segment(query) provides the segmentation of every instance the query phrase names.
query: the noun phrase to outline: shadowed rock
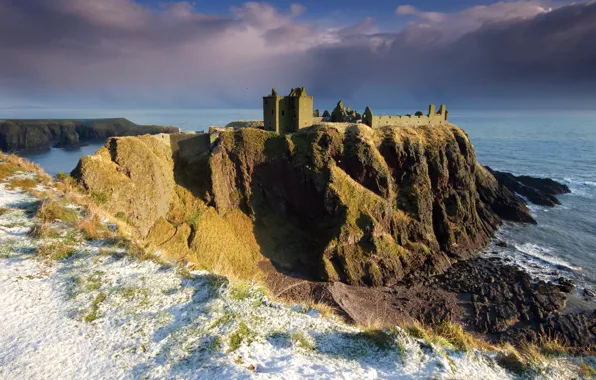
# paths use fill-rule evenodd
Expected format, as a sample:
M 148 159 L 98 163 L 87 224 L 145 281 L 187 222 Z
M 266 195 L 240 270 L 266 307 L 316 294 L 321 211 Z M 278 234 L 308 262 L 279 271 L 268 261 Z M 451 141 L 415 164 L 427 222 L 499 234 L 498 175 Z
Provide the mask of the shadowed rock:
M 497 180 L 512 191 L 525 197 L 531 202 L 538 205 L 553 207 L 561 204 L 555 195 L 570 193 L 568 186 L 557 182 L 548 178 L 538 178 L 526 176 L 515 176 L 510 173 L 495 171 L 488 167 L 486 168 L 494 175 Z

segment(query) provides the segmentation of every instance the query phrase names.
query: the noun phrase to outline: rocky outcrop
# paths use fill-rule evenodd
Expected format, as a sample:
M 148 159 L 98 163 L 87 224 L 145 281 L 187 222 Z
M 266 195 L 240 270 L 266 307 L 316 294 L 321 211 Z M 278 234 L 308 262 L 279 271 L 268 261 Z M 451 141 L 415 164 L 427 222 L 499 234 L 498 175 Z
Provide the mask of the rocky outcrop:
M 331 117 L 331 122 L 356 122 L 362 119 L 362 116 L 356 111 L 351 109 L 350 107 L 344 108 L 344 103 L 340 100 L 332 112 Z M 325 115 L 322 116 L 325 117 Z
M 565 185 L 548 178 L 539 178 L 527 176 L 515 176 L 510 173 L 495 171 L 488 167 L 487 168 L 495 177 L 502 184 L 512 191 L 525 197 L 531 202 L 538 205 L 553 207 L 561 204 L 556 195 L 571 193 L 569 187 Z
M 222 134 L 211 155 L 210 163 L 213 203 L 221 213 L 240 208 L 254 219 L 256 235 L 264 255 L 280 268 L 300 272 L 312 278 L 336 280 L 355 285 L 393 286 L 409 273 L 440 273 L 454 261 L 468 258 L 487 243 L 503 217 L 519 221 L 532 221 L 525 204 L 495 180 L 491 173 L 478 169 L 473 148 L 464 132 L 452 125 L 440 128 L 393 128 L 371 129 L 363 124 L 345 127 L 324 126 L 285 136 L 249 129 Z
M 88 120 L 0 120 L 0 150 L 8 151 L 44 150 L 53 147 L 73 147 L 83 145 L 87 141 L 105 139 L 115 136 L 133 136 L 146 134 L 169 133 L 177 133 L 180 129 L 173 127 L 167 127 L 140 125 L 135 124 L 125 119 L 91 119 Z
M 408 275 L 440 274 L 454 262 L 467 258 L 487 244 L 503 218 L 532 223 L 525 204 L 510 191 L 498 183 L 490 173 L 476 163 L 475 152 L 465 133 L 455 126 L 372 129 L 362 124 L 314 127 L 284 136 L 252 128 L 218 131 L 216 140 L 208 135 L 193 135 L 113 139 L 94 156 L 82 159 L 74 174 L 90 192 L 99 194 L 113 212 L 123 213 L 143 236 L 147 236 L 156 222 L 162 218 L 176 228 L 194 217 L 185 209 L 194 209 L 205 217 L 204 210 L 212 206 L 223 219 L 233 214 L 251 221 L 250 235 L 261 254 L 279 270 L 318 280 L 338 280 L 351 285 L 394 286 Z M 198 229 L 191 229 L 188 248 L 190 253 L 199 246 L 192 242 Z M 189 199 L 202 204 L 189 207 Z

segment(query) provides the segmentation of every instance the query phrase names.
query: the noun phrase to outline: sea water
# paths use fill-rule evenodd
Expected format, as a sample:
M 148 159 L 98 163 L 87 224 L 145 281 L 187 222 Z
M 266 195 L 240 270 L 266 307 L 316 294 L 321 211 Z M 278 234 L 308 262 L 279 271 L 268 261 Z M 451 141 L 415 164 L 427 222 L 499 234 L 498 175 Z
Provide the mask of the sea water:
M 497 237 L 508 242 L 510 246 L 503 248 L 492 245 L 484 253 L 488 255 L 497 255 L 525 268 L 536 277 L 551 280 L 561 276 L 573 278 L 579 284 L 576 292 L 579 296 L 585 287 L 596 291 L 596 112 L 551 111 L 535 112 L 469 112 L 450 112 L 450 121 L 466 131 L 476 149 L 478 161 L 495 169 L 521 175 L 549 177 L 567 184 L 572 190 L 571 194 L 559 196 L 563 206 L 550 208 L 531 205 L 530 209 L 539 225 L 524 225 L 506 223 Z M 129 111 L 125 112 L 103 111 L 78 111 L 56 110 L 52 111 L 29 111 L 25 114 L 13 112 L 9 115 L 1 114 L 0 118 L 82 118 L 123 116 L 139 124 L 174 125 L 186 131 L 203 131 L 213 125 L 222 126 L 233 120 L 262 120 L 262 110 L 207 110 Z M 50 174 L 72 170 L 82 155 L 91 154 L 103 144 L 91 144 L 90 146 L 73 149 L 54 149 L 48 152 L 26 154 L 28 158 L 38 163 Z

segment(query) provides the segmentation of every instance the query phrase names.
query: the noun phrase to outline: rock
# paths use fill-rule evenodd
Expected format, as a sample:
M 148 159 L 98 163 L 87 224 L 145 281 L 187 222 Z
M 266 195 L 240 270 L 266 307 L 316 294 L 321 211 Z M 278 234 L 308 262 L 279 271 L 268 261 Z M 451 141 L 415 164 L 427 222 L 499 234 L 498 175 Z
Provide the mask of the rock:
M 89 191 L 101 193 L 110 212 L 123 214 L 142 236 L 149 236 L 152 244 L 203 264 L 215 247 L 240 262 L 253 267 L 261 255 L 270 260 L 276 269 L 315 280 L 338 280 L 351 285 L 392 286 L 412 275 L 442 274 L 454 261 L 467 259 L 490 242 L 503 217 L 520 221 L 532 221 L 524 204 L 476 162 L 475 152 L 465 133 L 456 126 L 372 129 L 364 125 L 325 125 L 285 136 L 254 128 L 226 129 L 210 135 L 181 134 L 112 139 L 95 156 L 83 158 L 73 174 Z M 200 223 L 195 215 L 198 206 Z
M 531 202 L 538 205 L 553 207 L 561 204 L 555 195 L 569 193 L 569 188 L 565 185 L 548 178 L 537 178 L 526 176 L 517 177 L 509 173 L 496 171 L 486 167 L 495 177 L 501 183 L 512 191 L 525 197 Z
M 564 347 L 568 347 L 571 354 L 592 354 L 596 348 L 596 310 L 592 312 L 569 313 L 563 314 L 555 314 L 535 325 L 512 329 L 503 335 L 503 340 L 519 343 L 525 341 L 540 344 L 541 340 L 545 337 L 555 340 Z
M 585 297 L 594 298 L 596 297 L 596 293 L 587 288 L 585 288 L 583 292 L 583 294 Z
M 53 147 L 75 147 L 85 145 L 85 141 L 104 139 L 115 136 L 130 136 L 147 134 L 170 133 L 179 133 L 179 128 L 139 125 L 135 124 L 125 119 L 93 119 L 91 120 L 10 120 L 0 121 L 0 150 L 8 151 L 44 150 Z
M 469 307 L 474 311 L 470 314 L 468 323 L 475 326 L 476 330 L 483 333 L 497 334 L 507 332 L 514 326 L 525 323 L 533 323 L 544 322 L 548 316 L 563 309 L 565 305 L 565 297 L 556 285 L 546 283 L 542 281 L 533 282 L 529 274 L 517 267 L 480 258 L 454 264 L 440 280 L 439 284 L 443 289 L 465 295 L 465 299 L 471 299 Z
M 560 183 L 549 178 L 539 178 L 527 176 L 517 176 L 516 179 L 521 183 L 527 186 L 535 189 L 544 193 L 554 195 L 567 194 L 571 192 L 568 186 Z
M 216 144 L 210 162 L 213 184 L 213 202 L 221 214 L 239 208 L 255 219 L 255 232 L 258 240 L 263 242 L 263 253 L 278 267 L 288 268 L 314 279 L 340 278 L 343 282 L 354 285 L 391 286 L 411 272 L 440 273 L 451 264 L 451 260 L 469 258 L 473 252 L 486 245 L 500 222 L 498 204 L 512 204 L 518 220 L 531 221 L 526 207 L 511 192 L 500 186 L 491 174 L 477 165 L 474 150 L 465 133 L 453 125 L 440 129 L 428 127 L 371 129 L 365 126 L 338 127 L 325 126 L 286 136 L 277 136 L 266 132 L 247 129 L 225 134 Z M 498 189 L 486 196 L 487 189 Z M 479 176 L 484 186 L 478 186 Z
M 93 156 L 87 156 L 82 158 L 72 174 L 92 194 L 97 194 L 99 198 L 107 200 L 103 206 L 114 214 L 123 213 L 131 224 L 138 229 L 140 235 L 144 237 L 159 218 L 165 217 L 170 208 L 170 200 L 173 194 L 174 186 L 174 174 L 170 148 L 160 140 L 149 135 L 135 138 L 112 138 Z
M 502 184 L 495 180 L 495 177 L 486 168 L 477 163 L 477 168 L 475 172 L 476 178 L 476 183 L 481 201 L 485 204 L 502 219 L 518 222 L 536 224 L 536 222 L 531 216 L 525 202 L 518 197 L 510 190 Z M 490 213 L 484 216 L 484 218 L 490 218 Z
M 509 244 L 505 241 L 500 240 L 496 242 L 496 244 L 497 246 L 505 248 L 509 246 Z
M 562 277 L 561 277 L 556 281 L 558 281 L 558 285 L 559 289 L 565 293 L 571 293 L 575 287 L 574 281 L 573 280 Z

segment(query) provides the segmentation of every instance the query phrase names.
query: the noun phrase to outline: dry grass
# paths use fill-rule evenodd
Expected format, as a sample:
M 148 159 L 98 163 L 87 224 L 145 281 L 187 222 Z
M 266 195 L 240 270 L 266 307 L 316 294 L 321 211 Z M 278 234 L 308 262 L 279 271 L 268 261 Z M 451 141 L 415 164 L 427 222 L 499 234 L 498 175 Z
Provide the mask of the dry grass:
M 13 175 L 20 170 L 19 169 L 16 165 L 14 165 L 5 162 L 1 162 L 3 163 L 0 163 L 0 180 L 3 180 Z
M 5 214 L 10 211 L 9 209 L 4 207 L 0 207 L 0 216 L 1 216 Z
M 257 265 L 263 258 L 260 253 L 260 249 L 254 236 L 252 220 L 240 211 L 232 211 L 222 218 L 215 209 L 209 208 L 198 216 L 194 230 L 194 236 L 190 248 L 193 252 L 188 258 L 190 262 L 199 268 L 223 275 L 233 280 L 245 280 L 261 282 L 264 275 Z
M 35 224 L 28 233 L 29 236 L 33 238 L 54 238 L 60 236 L 59 232 L 48 222 L 41 222 Z
M 434 333 L 446 339 L 446 340 L 460 351 L 469 352 L 474 348 L 481 349 L 490 349 L 493 347 L 485 341 L 474 336 L 464 331 L 461 325 L 451 322 L 444 322 L 433 329 Z
M 76 228 L 83 233 L 84 238 L 87 240 L 99 240 L 107 238 L 114 236 L 104 224 L 98 214 L 94 213 L 89 213 L 84 219 L 80 220 L 76 223 Z
M 52 222 L 56 220 L 59 220 L 66 223 L 71 223 L 76 222 L 79 218 L 79 213 L 74 209 L 67 206 L 66 202 L 62 200 L 52 199 L 46 199 L 42 201 L 42 202 L 36 214 L 37 217 L 43 222 Z
M 56 189 L 62 192 L 62 193 L 71 195 L 78 194 L 84 194 L 85 190 L 74 178 L 63 173 L 58 173 L 55 179 L 56 179 L 55 185 Z
M 596 368 L 592 365 L 582 360 L 579 365 L 578 367 L 578 371 L 580 375 L 584 378 L 588 379 L 592 379 L 596 378 Z
M 468 352 L 474 349 L 489 350 L 493 350 L 496 348 L 484 340 L 476 337 L 469 333 L 464 331 L 462 326 L 456 323 L 450 322 L 444 322 L 438 325 L 430 327 L 422 325 L 420 322 L 416 321 L 415 322 L 402 327 L 412 336 L 416 338 L 421 339 L 434 344 L 455 349 L 464 352 Z
M 19 189 L 26 190 L 30 190 L 34 188 L 38 185 L 38 181 L 36 179 L 30 178 L 13 178 L 9 183 L 7 187 L 8 188 L 12 190 L 19 188 Z
M 4 161 L 0 165 L 0 179 L 6 178 L 6 172 L 12 172 L 11 175 L 20 170 L 35 173 L 39 178 L 41 182 L 46 183 L 50 183 L 53 179 L 47 174 L 36 164 L 26 159 L 13 154 L 5 154 L 0 152 L 0 160 Z
M 540 342 L 540 347 L 542 354 L 549 357 L 553 357 L 567 355 L 569 352 L 569 348 L 560 343 L 555 337 L 554 339 L 548 338 L 543 338 Z
M 78 252 L 73 248 L 61 242 L 51 242 L 39 246 L 36 252 L 37 256 L 44 259 L 59 260 L 64 260 L 69 258 Z

